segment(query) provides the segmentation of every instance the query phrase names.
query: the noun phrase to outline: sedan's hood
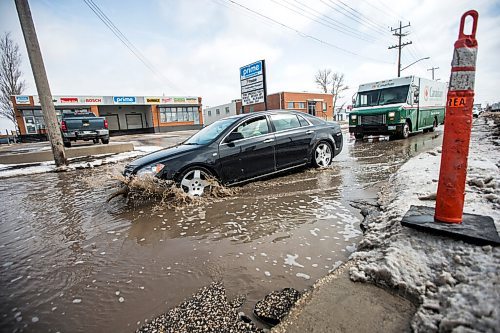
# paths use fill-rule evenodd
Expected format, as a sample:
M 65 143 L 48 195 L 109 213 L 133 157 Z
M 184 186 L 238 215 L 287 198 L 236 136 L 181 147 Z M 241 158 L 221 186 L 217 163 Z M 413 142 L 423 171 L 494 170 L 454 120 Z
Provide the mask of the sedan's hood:
M 125 168 L 134 170 L 140 167 L 163 160 L 180 155 L 184 153 L 190 152 L 199 148 L 199 145 L 184 145 L 182 144 L 177 146 L 160 150 L 146 155 L 135 160 L 128 164 Z

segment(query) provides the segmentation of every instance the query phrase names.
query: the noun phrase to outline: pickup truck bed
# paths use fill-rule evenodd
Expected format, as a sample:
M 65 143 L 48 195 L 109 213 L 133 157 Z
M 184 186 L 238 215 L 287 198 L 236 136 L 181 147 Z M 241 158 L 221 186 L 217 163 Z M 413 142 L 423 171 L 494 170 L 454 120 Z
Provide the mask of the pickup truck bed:
M 66 114 L 63 114 L 61 122 L 61 128 L 64 144 L 67 147 L 71 147 L 71 141 L 83 140 L 86 141 L 93 140 L 94 143 L 98 143 L 100 139 L 104 145 L 109 143 L 109 134 L 108 125 L 106 119 L 102 117 L 97 117 L 91 113 L 75 114 L 77 113 L 70 113 Z

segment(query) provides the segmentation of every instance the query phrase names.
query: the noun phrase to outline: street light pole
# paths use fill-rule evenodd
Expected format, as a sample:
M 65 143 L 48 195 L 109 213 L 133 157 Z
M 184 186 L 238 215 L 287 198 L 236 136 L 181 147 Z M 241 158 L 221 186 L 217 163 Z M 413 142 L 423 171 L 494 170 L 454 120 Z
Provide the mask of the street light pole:
M 27 0 L 15 0 L 17 10 L 26 45 L 29 58 L 35 81 L 45 123 L 47 127 L 48 135 L 51 145 L 55 163 L 57 167 L 62 166 L 67 164 L 66 156 L 53 102 L 51 93 L 37 37 L 29 5 Z
M 421 58 L 415 61 L 409 65 L 403 68 L 401 68 L 401 72 L 402 71 L 413 65 L 418 62 L 424 60 L 430 59 L 430 57 L 423 57 L 425 58 Z

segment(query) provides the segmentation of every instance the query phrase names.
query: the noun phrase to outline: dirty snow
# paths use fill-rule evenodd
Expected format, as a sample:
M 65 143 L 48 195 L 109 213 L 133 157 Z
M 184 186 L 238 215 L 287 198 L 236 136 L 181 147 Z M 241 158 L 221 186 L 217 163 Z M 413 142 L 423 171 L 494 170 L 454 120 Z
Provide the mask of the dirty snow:
M 6 164 L 0 164 L 0 179 L 3 178 L 14 177 L 51 172 L 60 171 L 70 171 L 78 169 L 92 168 L 107 164 L 111 164 L 138 157 L 164 148 L 159 146 L 140 146 L 134 147 L 134 151 L 120 153 L 109 156 L 109 154 L 95 155 L 91 156 L 89 161 L 73 163 L 70 161 L 82 159 L 81 157 L 68 159 L 70 165 L 59 168 L 56 168 L 55 163 L 51 161 L 36 163 L 28 163 L 24 168 L 22 163 L 18 165 Z
M 406 163 L 390 180 L 380 194 L 379 200 L 381 211 L 370 214 L 364 222 L 367 230 L 355 253 L 351 255 L 354 265 L 350 270 L 351 279 L 355 281 L 368 281 L 394 288 L 404 295 L 419 300 L 420 306 L 411 323 L 414 332 L 498 332 L 500 325 L 500 251 L 499 247 L 477 246 L 447 238 L 435 236 L 400 226 L 400 221 L 411 205 L 434 206 L 435 200 L 419 200 L 419 196 L 431 197 L 437 190 L 441 149 L 437 148 L 431 152 L 422 154 Z M 464 212 L 492 216 L 500 231 L 500 148 L 500 117 L 493 123 L 482 116 L 474 122 L 470 150 Z

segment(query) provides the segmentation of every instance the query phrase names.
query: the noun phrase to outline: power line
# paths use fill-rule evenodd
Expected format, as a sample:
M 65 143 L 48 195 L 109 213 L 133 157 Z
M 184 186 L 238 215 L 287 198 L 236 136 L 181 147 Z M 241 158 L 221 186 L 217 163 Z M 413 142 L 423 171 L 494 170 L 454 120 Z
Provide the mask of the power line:
M 316 37 L 303 32 L 278 21 L 270 17 L 260 13 L 241 4 L 233 0 L 225 0 L 240 7 L 254 14 L 264 18 L 288 30 L 290 30 L 296 33 L 300 36 L 304 38 L 310 39 L 325 45 L 336 49 L 348 54 L 354 55 L 363 58 L 378 62 L 384 63 L 388 63 L 388 62 L 364 56 L 348 50 L 323 40 Z
M 356 13 L 355 16 L 357 16 L 361 19 L 366 21 L 370 23 L 372 26 L 377 27 L 380 32 L 385 34 L 385 31 L 386 27 L 376 22 L 359 11 L 355 9 L 347 4 L 340 0 L 338 0 L 344 7 L 349 8 L 352 12 Z
M 336 3 L 331 0 L 329 0 L 329 3 L 326 2 L 322 0 L 320 0 L 321 2 L 329 7 L 335 11 L 348 18 L 349 19 L 366 26 L 375 32 L 376 32 L 383 35 L 385 32 L 385 30 L 382 31 L 378 30 L 364 22 L 365 20 L 362 18 L 358 16 L 361 16 L 357 13 L 352 13 L 353 9 L 349 11 L 350 7 L 348 5 L 344 5 L 347 6 L 345 8 Z
M 343 33 L 352 37 L 360 39 L 364 41 L 373 42 L 373 40 L 367 39 L 357 31 L 345 25 L 343 25 L 334 20 L 330 20 L 334 23 L 325 23 L 325 21 L 321 19 L 317 19 L 317 15 L 309 13 L 303 9 L 295 5 L 290 3 L 285 0 L 286 3 L 294 7 L 299 9 L 299 11 L 296 10 L 276 1 L 277 0 L 270 0 L 280 6 L 281 6 L 302 16 L 304 16 L 311 20 L 338 32 Z M 347 30 L 350 29 L 351 31 Z
M 136 58 L 140 61 L 155 75 L 160 79 L 169 86 L 174 89 L 179 90 L 173 83 L 169 80 L 158 70 L 149 61 L 131 41 L 121 32 L 107 15 L 102 11 L 98 5 L 93 2 L 93 0 L 83 0 L 85 3 L 94 13 L 111 31 L 132 53 Z

